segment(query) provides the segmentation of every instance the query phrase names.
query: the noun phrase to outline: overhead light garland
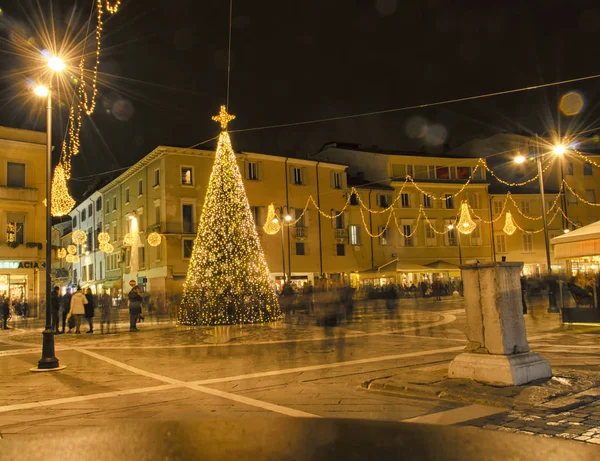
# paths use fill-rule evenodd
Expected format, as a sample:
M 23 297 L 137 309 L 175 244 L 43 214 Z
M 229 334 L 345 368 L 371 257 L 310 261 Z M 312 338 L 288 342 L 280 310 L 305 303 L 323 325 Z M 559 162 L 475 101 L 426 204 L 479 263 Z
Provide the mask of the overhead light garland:
M 70 254 L 67 254 L 65 258 L 67 263 L 73 263 L 74 261 L 74 255 L 69 253 Z
M 103 253 L 110 254 L 114 251 L 114 249 L 113 245 L 107 242 L 105 243 L 101 243 L 99 246 L 99 248 Z
M 51 188 L 51 212 L 52 216 L 58 217 L 67 215 L 72 210 L 76 203 L 69 193 L 66 174 L 63 166 L 60 162 L 55 168 Z
M 71 244 L 72 245 L 67 246 L 67 253 L 71 255 L 75 255 L 77 252 L 77 248 L 76 246 Z
M 263 229 L 267 234 L 272 235 L 278 233 L 281 228 L 281 225 L 278 218 L 276 217 L 274 204 L 272 202 L 268 207 L 266 220 L 263 226 Z
M 507 211 L 505 217 L 505 225 L 504 223 L 503 231 L 508 235 L 512 235 L 517 229 L 517 228 L 513 220 L 512 215 L 510 211 Z
M 123 237 L 123 245 L 128 246 L 133 246 L 136 241 L 137 240 L 135 234 L 130 232 L 127 232 Z
M 277 320 L 281 314 L 278 300 L 257 232 L 242 178 L 227 130 L 227 124 L 235 117 L 227 113 L 225 106 L 221 106 L 220 113 L 212 119 L 220 123 L 222 130 L 219 137 L 213 168 L 210 177 L 198 228 L 198 233 L 194 243 L 183 291 L 183 296 L 178 316 L 181 323 L 188 325 L 223 325 L 267 322 Z

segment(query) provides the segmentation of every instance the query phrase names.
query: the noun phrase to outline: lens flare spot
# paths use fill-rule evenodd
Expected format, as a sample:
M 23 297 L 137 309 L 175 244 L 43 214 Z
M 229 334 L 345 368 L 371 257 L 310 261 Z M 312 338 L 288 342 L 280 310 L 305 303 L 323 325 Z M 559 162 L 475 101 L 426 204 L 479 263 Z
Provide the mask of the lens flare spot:
M 582 97 L 579 93 L 575 92 L 569 92 L 562 96 L 560 102 L 559 106 L 560 110 L 564 115 L 569 116 L 574 116 L 580 113 L 584 105 L 584 102 Z

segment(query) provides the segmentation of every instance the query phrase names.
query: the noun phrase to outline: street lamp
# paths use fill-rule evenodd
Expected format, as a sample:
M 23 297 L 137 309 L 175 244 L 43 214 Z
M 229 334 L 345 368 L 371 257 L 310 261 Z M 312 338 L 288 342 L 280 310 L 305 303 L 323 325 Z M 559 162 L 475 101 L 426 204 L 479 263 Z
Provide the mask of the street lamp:
M 459 265 L 462 265 L 463 261 L 462 254 L 461 243 L 460 238 L 461 232 L 455 232 L 458 247 L 459 259 Z M 447 227 L 448 230 L 451 231 L 455 230 L 456 228 L 453 224 L 449 224 Z M 468 226 L 467 222 L 465 224 Z
M 539 148 L 539 139 L 536 133 L 533 157 L 537 164 L 538 176 L 540 192 L 542 203 L 542 218 L 544 231 L 545 247 L 547 264 L 548 276 L 552 275 L 550 248 L 550 244 L 548 231 L 547 214 L 544 187 L 543 171 L 541 157 L 538 150 Z M 559 312 L 554 295 L 553 296 L 552 280 L 549 280 L 549 302 L 548 313 L 555 313 Z M 552 152 L 556 155 L 563 155 L 566 151 L 565 145 L 558 144 L 553 147 Z M 515 163 L 520 164 L 525 161 L 525 156 L 519 155 L 513 159 Z
M 281 240 L 282 262 L 282 270 L 284 283 L 291 281 L 291 274 L 287 274 L 285 268 L 285 253 L 284 230 L 284 226 L 282 222 L 280 226 L 281 230 Z M 278 207 L 276 210 L 278 214 L 272 220 L 273 223 L 280 223 L 282 220 L 286 222 L 291 222 L 293 218 L 287 211 L 285 207 Z
M 47 105 L 47 110 L 46 129 L 47 133 L 46 178 L 46 206 L 45 210 L 46 224 L 46 243 L 45 248 L 46 252 L 45 256 L 46 262 L 46 324 L 43 332 L 42 357 L 38 362 L 38 366 L 35 370 L 55 370 L 65 367 L 59 367 L 59 362 L 55 355 L 54 334 L 52 330 L 52 317 L 51 312 L 52 308 L 51 297 L 52 288 L 51 281 L 51 265 L 52 261 L 51 254 L 51 186 L 52 152 L 52 74 L 48 86 L 41 85 L 36 87 L 33 92 L 40 97 L 46 97 Z M 54 56 L 48 59 L 48 66 L 52 72 L 56 73 L 64 70 L 65 65 L 61 58 Z

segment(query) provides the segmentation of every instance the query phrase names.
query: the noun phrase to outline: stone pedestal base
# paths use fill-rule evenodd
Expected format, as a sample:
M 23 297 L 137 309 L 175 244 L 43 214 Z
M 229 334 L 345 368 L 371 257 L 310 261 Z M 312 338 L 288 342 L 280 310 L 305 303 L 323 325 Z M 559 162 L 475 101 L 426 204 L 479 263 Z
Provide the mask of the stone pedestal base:
M 491 384 L 516 385 L 522 385 L 541 378 L 550 378 L 552 374 L 550 364 L 538 354 L 532 352 L 510 355 L 496 355 L 465 352 L 457 356 L 451 363 L 449 369 L 449 377 L 470 379 Z

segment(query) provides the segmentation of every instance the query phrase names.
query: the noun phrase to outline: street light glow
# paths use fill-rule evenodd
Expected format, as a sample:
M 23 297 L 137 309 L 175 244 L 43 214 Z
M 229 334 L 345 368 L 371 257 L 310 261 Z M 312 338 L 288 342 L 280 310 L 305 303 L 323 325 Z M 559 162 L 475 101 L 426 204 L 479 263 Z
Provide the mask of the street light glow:
M 526 157 L 520 154 L 514 158 L 514 162 L 518 164 L 521 164 L 525 162 L 526 161 Z
M 570 229 L 564 229 L 563 233 L 564 232 L 566 234 L 570 232 Z
M 49 91 L 47 86 L 42 85 L 38 85 L 33 90 L 35 94 L 41 97 L 45 97 L 48 96 Z
M 272 223 L 278 223 L 279 221 L 280 220 L 276 217 L 275 216 L 272 220 Z
M 55 72 L 60 72 L 65 69 L 65 64 L 61 58 L 54 56 L 48 59 L 48 65 L 51 70 Z
M 454 225 L 450 224 L 446 227 L 450 230 L 454 229 Z
M 566 149 L 564 145 L 560 144 L 558 145 L 556 145 L 553 150 L 554 154 L 559 155 L 563 155 L 566 151 Z
M 292 220 L 292 216 L 288 214 L 284 217 L 285 221 L 287 221 L 288 222 Z

